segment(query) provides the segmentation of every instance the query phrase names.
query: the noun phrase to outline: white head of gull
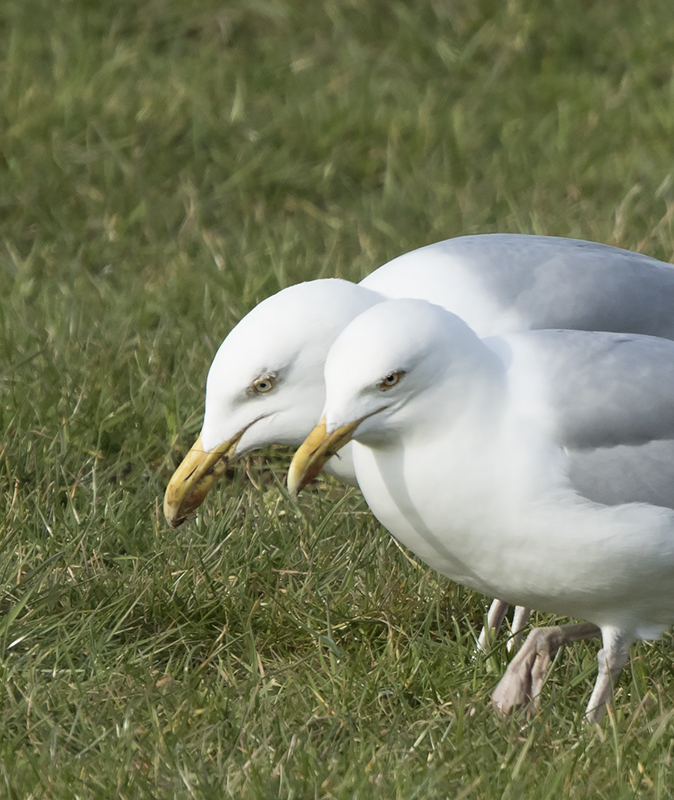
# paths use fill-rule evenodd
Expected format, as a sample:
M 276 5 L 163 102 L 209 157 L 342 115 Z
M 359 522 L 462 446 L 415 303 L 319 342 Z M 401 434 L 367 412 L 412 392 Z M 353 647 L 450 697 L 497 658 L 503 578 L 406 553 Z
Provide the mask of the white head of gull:
M 350 282 L 336 279 L 324 279 L 292 286 L 263 301 L 241 320 L 222 343 L 211 365 L 207 381 L 205 414 L 201 434 L 171 479 L 164 498 L 164 513 L 170 523 L 177 527 L 201 503 L 233 457 L 268 444 L 299 445 L 317 419 L 324 401 L 323 368 L 329 348 L 343 328 L 356 316 L 371 305 L 382 300 L 380 295 Z M 334 473 L 347 482 L 356 483 L 348 452 L 347 458 L 333 459 Z
M 350 439 L 358 483 L 371 509 L 388 530 L 430 566 L 461 584 L 520 605 L 586 620 L 582 625 L 534 631 L 495 691 L 494 701 L 503 711 L 539 695 L 549 659 L 562 642 L 601 633 L 604 645 L 599 655 L 599 676 L 587 710 L 589 719 L 599 719 L 634 638 L 656 638 L 674 619 L 674 410 L 674 342 L 645 336 L 573 331 L 527 332 L 480 340 L 460 318 L 424 301 L 402 300 L 378 304 L 353 321 L 336 340 L 325 363 L 326 399 L 323 417 L 294 458 L 288 481 L 293 494 L 316 475 L 326 457 Z

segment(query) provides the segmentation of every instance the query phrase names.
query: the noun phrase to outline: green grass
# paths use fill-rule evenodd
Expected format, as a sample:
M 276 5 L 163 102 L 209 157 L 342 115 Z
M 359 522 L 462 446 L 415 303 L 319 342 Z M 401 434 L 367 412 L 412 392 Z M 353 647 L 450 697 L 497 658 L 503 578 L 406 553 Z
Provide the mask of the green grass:
M 537 798 L 668 798 L 674 791 L 671 741 L 674 727 L 671 638 L 637 646 L 616 692 L 614 711 L 600 730 L 582 724 L 582 711 L 594 679 L 595 648 L 579 644 L 558 658 L 537 720 L 502 723 L 488 709 L 489 694 L 507 660 L 502 642 L 489 657 L 474 656 L 473 637 L 482 622 L 484 600 L 417 565 L 373 522 L 359 496 L 327 482 L 294 506 L 282 489 L 286 454 L 251 458 L 207 503 L 198 520 L 172 532 L 161 519 L 161 498 L 167 479 L 200 428 L 205 373 L 217 346 L 234 322 L 266 295 L 298 280 L 334 275 L 357 279 L 388 259 L 416 246 L 467 232 L 518 231 L 593 238 L 673 259 L 674 19 L 667 3 L 544 1 L 243 0 L 224 5 L 220 0 L 4 0 L 0 7 L 0 492 L 0 796 L 10 798 Z

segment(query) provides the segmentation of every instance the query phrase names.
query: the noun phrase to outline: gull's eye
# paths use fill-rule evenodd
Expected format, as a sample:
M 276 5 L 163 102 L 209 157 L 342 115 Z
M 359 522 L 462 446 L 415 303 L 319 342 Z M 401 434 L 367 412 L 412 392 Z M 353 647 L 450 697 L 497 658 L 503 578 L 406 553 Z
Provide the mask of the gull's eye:
M 264 394 L 269 392 L 275 387 L 275 379 L 273 375 L 263 375 L 258 378 L 252 383 L 251 388 L 252 392 L 256 394 Z
M 377 383 L 377 388 L 381 391 L 385 391 L 397 385 L 405 373 L 403 370 L 398 370 L 389 373 Z

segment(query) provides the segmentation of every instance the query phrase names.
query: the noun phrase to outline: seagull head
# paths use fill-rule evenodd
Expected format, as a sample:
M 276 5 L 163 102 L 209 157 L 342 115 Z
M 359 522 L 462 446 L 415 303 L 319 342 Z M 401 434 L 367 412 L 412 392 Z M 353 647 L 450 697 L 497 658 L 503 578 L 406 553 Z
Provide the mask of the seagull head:
M 337 279 L 314 280 L 287 288 L 262 302 L 243 318 L 224 340 L 213 361 L 207 379 L 204 423 L 199 437 L 172 477 L 165 494 L 164 511 L 167 521 L 175 527 L 182 523 L 201 503 L 235 456 L 269 444 L 298 445 L 318 418 L 324 402 L 323 371 L 328 350 L 342 329 L 365 309 L 381 300 L 381 295 L 349 282 Z
M 369 446 L 384 447 L 393 443 L 398 437 L 424 425 L 436 409 L 441 408 L 444 420 L 460 414 L 469 404 L 474 387 L 485 373 L 490 374 L 498 359 L 460 318 L 442 308 L 422 300 L 403 299 L 384 302 L 365 311 L 340 334 L 330 351 L 325 366 L 326 401 L 321 419 L 295 455 L 287 478 L 292 497 L 319 474 L 325 462 L 351 439 Z

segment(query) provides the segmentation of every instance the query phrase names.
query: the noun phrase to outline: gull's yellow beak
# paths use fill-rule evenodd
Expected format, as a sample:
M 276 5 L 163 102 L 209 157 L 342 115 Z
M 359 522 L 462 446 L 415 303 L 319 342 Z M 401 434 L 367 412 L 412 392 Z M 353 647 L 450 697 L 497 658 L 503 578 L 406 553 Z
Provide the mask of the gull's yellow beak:
M 322 418 L 310 433 L 295 454 L 290 466 L 288 476 L 288 487 L 292 498 L 296 500 L 298 494 L 306 485 L 317 477 L 325 463 L 333 456 L 351 439 L 353 434 L 364 418 L 359 419 L 343 426 L 328 434 L 326 429 L 325 418 Z
M 238 443 L 244 431 L 242 431 L 211 451 L 205 451 L 202 444 L 201 435 L 197 440 L 173 475 L 166 489 L 164 500 L 164 514 L 167 521 L 172 527 L 178 527 L 195 510 L 200 506 L 208 493 L 227 469 L 229 459 L 234 455 Z

